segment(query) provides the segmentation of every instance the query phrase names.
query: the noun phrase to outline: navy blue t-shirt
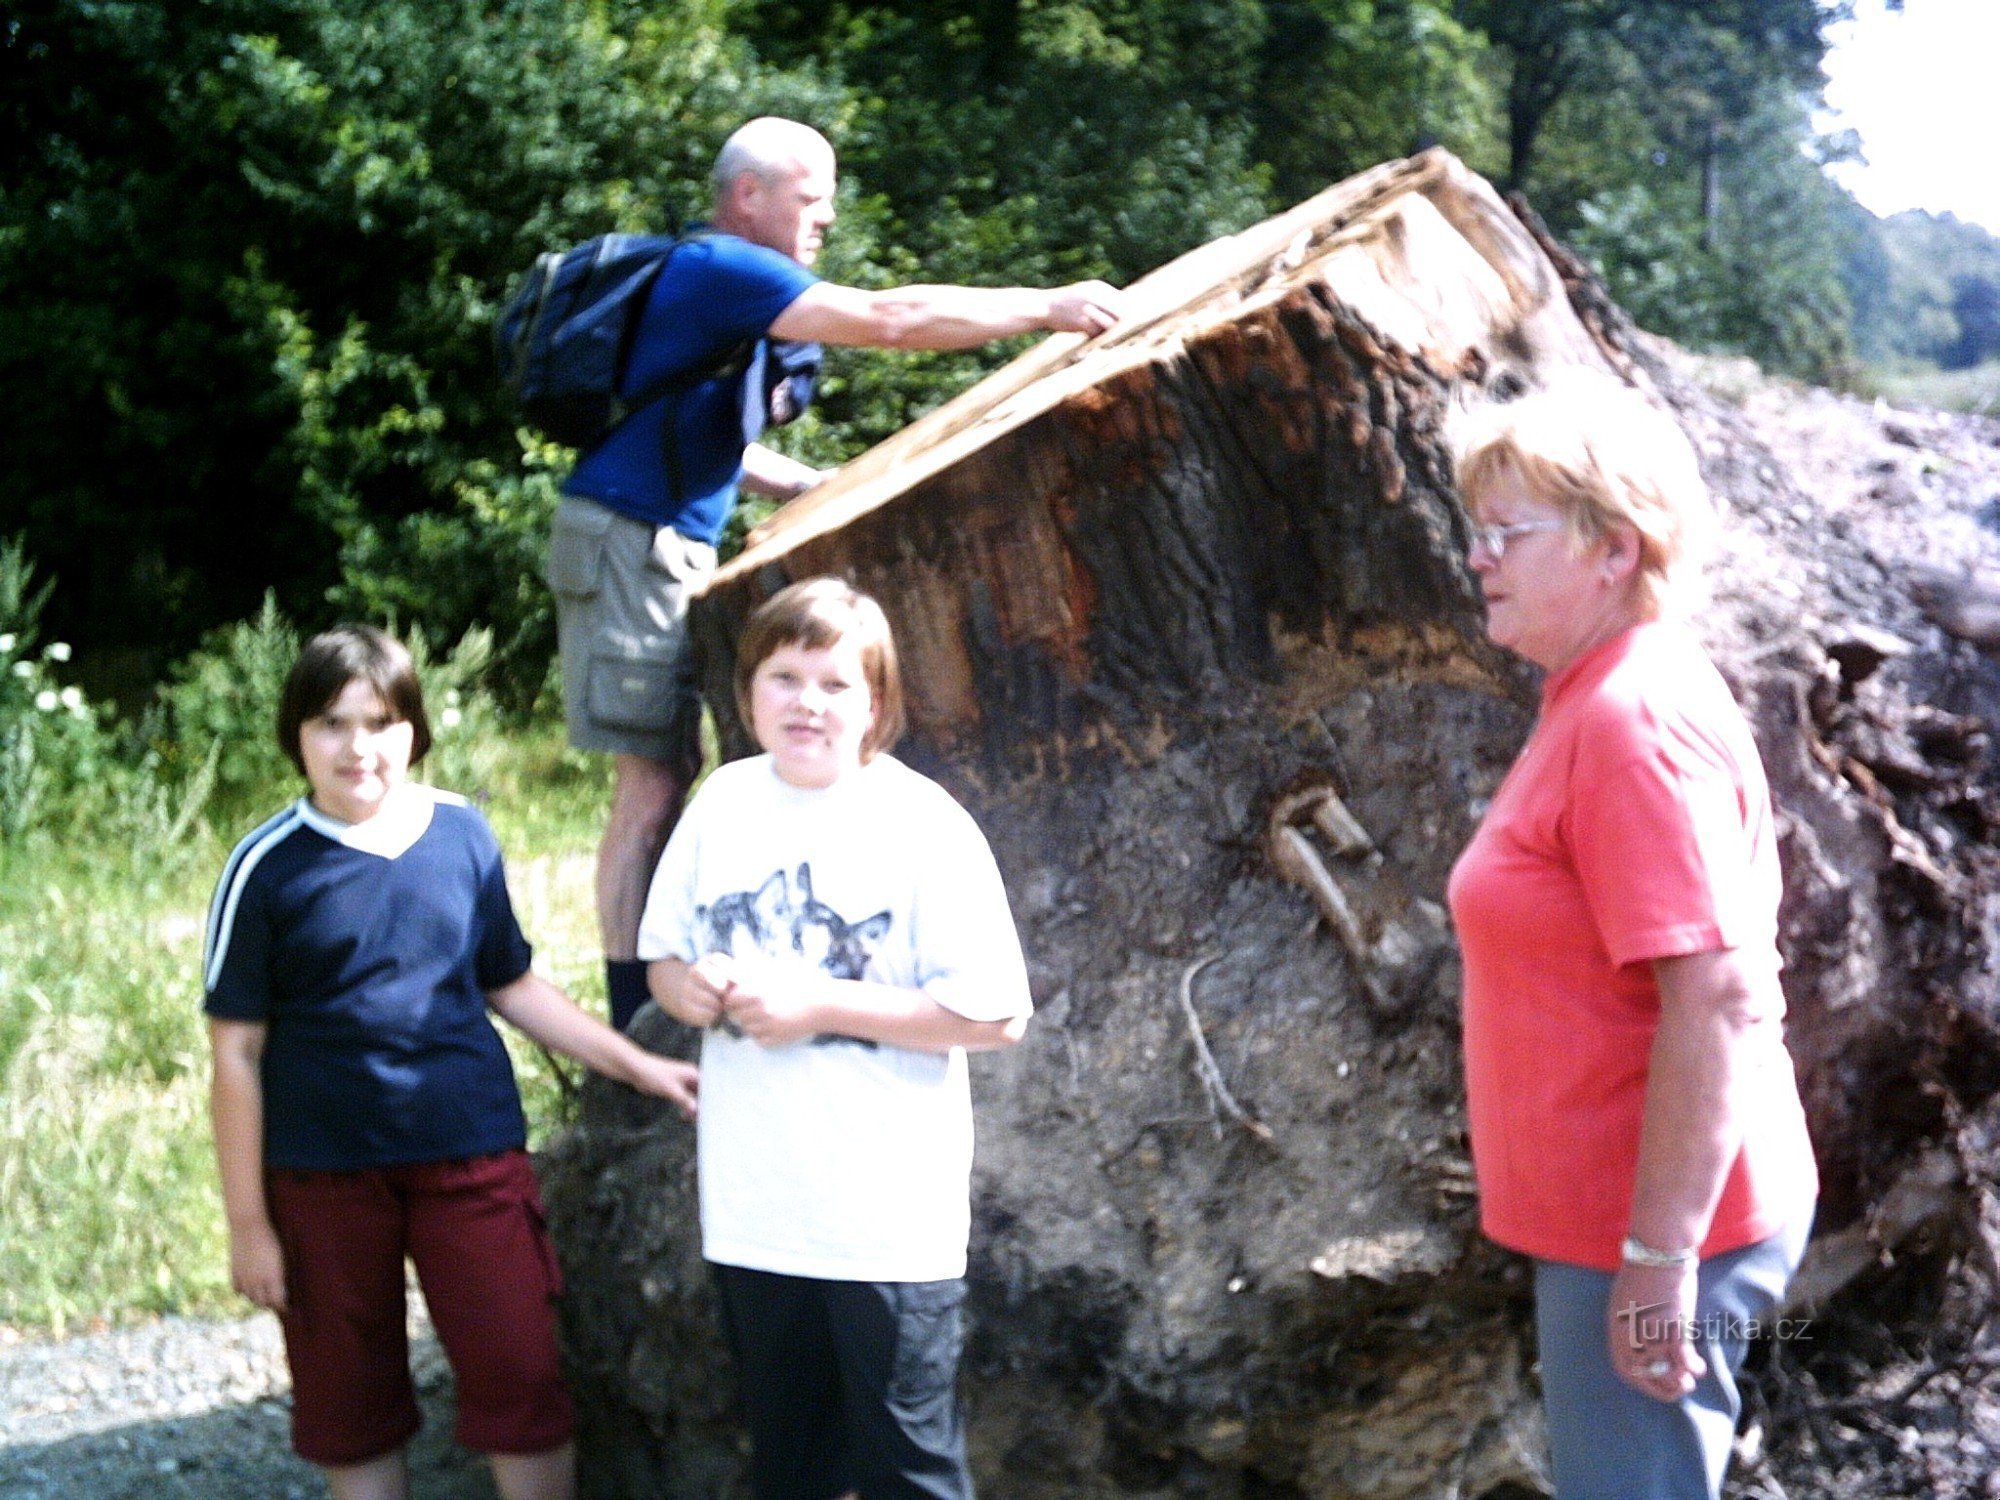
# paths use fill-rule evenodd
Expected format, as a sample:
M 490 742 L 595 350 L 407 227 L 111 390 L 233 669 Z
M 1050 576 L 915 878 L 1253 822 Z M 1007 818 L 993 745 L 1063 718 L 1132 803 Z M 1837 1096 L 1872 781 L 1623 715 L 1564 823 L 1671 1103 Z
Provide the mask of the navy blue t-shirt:
M 498 843 L 480 814 L 451 795 L 408 783 L 374 820 L 350 827 L 299 801 L 239 843 L 225 867 L 211 910 L 204 967 L 205 1009 L 212 1017 L 268 1024 L 262 1068 L 266 1164 L 280 1169 L 343 1170 L 470 1157 L 525 1145 L 525 1123 L 510 1061 L 489 1014 L 484 994 L 526 974 L 533 955 L 513 913 Z M 398 843 L 394 818 L 415 840 L 391 855 L 370 850 Z
M 592 499 L 621 514 L 712 544 L 718 539 L 735 503 L 745 445 L 762 430 L 762 412 L 749 410 L 751 400 L 762 406 L 764 345 L 759 342 L 750 369 L 665 396 L 634 414 L 581 459 L 563 488 L 565 494 Z M 629 395 L 668 375 L 692 368 L 750 340 L 761 340 L 771 325 L 818 278 L 803 265 L 778 252 L 731 235 L 702 232 L 677 246 L 653 287 L 636 337 L 623 388 Z M 666 444 L 669 419 L 679 471 L 681 501 L 677 506 Z

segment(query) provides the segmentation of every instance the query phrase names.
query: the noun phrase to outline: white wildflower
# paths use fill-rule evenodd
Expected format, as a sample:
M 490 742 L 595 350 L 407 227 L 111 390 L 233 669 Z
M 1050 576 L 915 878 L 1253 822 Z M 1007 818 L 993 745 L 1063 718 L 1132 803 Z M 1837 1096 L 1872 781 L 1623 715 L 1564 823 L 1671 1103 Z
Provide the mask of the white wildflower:
M 35 671 L 35 663 L 24 659 L 17 661 L 13 664 L 13 674 L 24 679 L 33 676 Z
M 60 700 L 57 692 L 52 689 L 45 689 L 37 693 L 35 700 L 35 707 L 41 712 L 52 712 L 57 708 Z
M 84 709 L 84 698 L 81 690 L 78 686 L 71 685 L 63 688 L 60 693 L 60 700 L 63 706 L 73 713 L 81 713 Z
M 58 662 L 66 662 L 71 659 L 72 649 L 68 643 L 58 641 L 50 643 L 46 649 L 45 654 L 48 659 Z
M 16 645 L 17 639 L 14 633 L 0 633 L 0 653 L 12 652 Z
M 446 707 L 440 715 L 440 724 L 442 728 L 447 730 L 454 729 L 462 722 L 462 712 L 456 707 Z

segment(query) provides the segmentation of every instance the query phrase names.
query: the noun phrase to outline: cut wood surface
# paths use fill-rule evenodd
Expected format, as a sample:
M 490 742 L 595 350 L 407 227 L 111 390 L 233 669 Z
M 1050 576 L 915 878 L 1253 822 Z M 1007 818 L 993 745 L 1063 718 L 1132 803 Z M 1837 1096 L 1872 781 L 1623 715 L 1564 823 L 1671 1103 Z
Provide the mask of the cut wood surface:
M 719 575 L 721 584 L 892 501 L 1005 433 L 1135 367 L 1145 367 L 1315 281 L 1410 354 L 1423 356 L 1439 369 L 1455 369 L 1471 347 L 1490 345 L 1498 332 L 1521 330 L 1528 346 L 1553 354 L 1547 343 L 1573 340 L 1576 327 L 1551 266 L 1485 183 L 1445 151 L 1435 150 L 1343 181 L 1275 219 L 1196 249 L 1127 288 L 1127 314 L 1115 328 L 1096 338 L 1059 334 L 844 467 L 834 477 L 751 531 L 745 551 Z
M 1078 700 L 1127 696 L 1146 681 L 1257 667 L 1273 604 L 1303 628 L 1348 611 L 1434 618 L 1433 600 L 1404 601 L 1401 580 L 1325 576 L 1344 562 L 1329 519 L 1394 531 L 1444 562 L 1455 547 L 1454 512 L 1421 505 L 1374 517 L 1327 517 L 1313 492 L 1369 493 L 1391 508 L 1408 492 L 1434 499 L 1448 488 L 1438 436 L 1450 381 L 1504 382 L 1577 364 L 1610 370 L 1611 356 L 1574 315 L 1557 270 L 1491 188 L 1443 151 L 1363 173 L 1261 226 L 1199 249 L 1133 285 L 1130 316 L 1096 340 L 1057 335 L 849 465 L 761 526 L 711 584 L 705 639 L 720 660 L 747 610 L 784 580 L 820 572 L 846 573 L 882 597 L 905 637 L 915 730 L 938 743 L 1003 742 L 1096 717 Z M 1435 576 L 1422 586 L 1452 592 L 1461 628 L 1477 607 L 1463 577 Z M 1175 508 L 1197 501 L 1210 512 L 1191 533 Z
M 703 684 L 729 754 L 748 749 L 729 691 L 733 644 L 747 614 L 788 580 L 836 572 L 879 597 L 896 627 L 912 727 L 898 753 L 951 788 L 993 840 L 1027 949 L 1039 1014 L 1020 1048 L 974 1060 L 979 1133 L 966 1381 L 981 1488 L 996 1497 L 1476 1496 L 1546 1487 L 1522 1266 L 1477 1235 L 1457 1052 L 1458 959 L 1442 906 L 1446 874 L 1532 722 L 1536 677 L 1486 640 L 1445 438 L 1450 413 L 1585 369 L 1631 381 L 1674 413 L 1694 440 L 1726 523 L 1703 633 L 1754 724 L 1779 804 L 1788 887 L 1782 919 L 1795 1052 L 1826 1178 L 1822 1230 L 1892 1224 L 1874 1205 L 1895 1183 L 1989 1182 L 1955 1123 L 1976 1113 L 2000 1075 L 1994 996 L 2000 809 L 1981 729 L 2000 712 L 1992 662 L 1929 624 L 1903 579 L 1908 533 L 1800 488 L 1668 351 L 1634 331 L 1577 260 L 1446 153 L 1433 152 L 1376 169 L 1142 280 L 1129 318 L 1097 340 L 1053 337 L 775 515 L 694 607 Z M 690 1135 L 629 1094 L 591 1084 L 580 1123 L 550 1150 L 547 1196 L 562 1252 L 592 1296 L 567 1312 L 593 1494 L 727 1494 L 742 1460 L 695 1235 Z M 1962 573 L 1993 562 L 1991 535 L 1942 505 L 1920 539 Z M 661 1045 L 692 1045 L 650 1012 L 640 1033 Z

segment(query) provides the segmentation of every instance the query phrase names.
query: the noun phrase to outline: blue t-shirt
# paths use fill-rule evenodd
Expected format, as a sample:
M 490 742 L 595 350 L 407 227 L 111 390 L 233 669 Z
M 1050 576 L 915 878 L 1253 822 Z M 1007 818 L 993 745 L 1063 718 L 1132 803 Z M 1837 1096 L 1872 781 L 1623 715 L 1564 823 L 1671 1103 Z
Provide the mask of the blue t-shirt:
M 691 369 L 753 339 L 758 341 L 749 369 L 666 395 L 634 414 L 580 460 L 563 490 L 647 523 L 670 526 L 690 538 L 714 544 L 734 506 L 745 446 L 763 430 L 765 336 L 770 326 L 818 277 L 788 256 L 732 235 L 703 232 L 678 245 L 659 274 L 642 317 L 623 387 L 629 395 L 670 374 Z M 669 420 L 673 422 L 671 461 L 667 446 Z M 672 468 L 678 462 L 678 497 Z
M 374 820 L 349 827 L 300 800 L 241 841 L 226 864 L 210 913 L 204 969 L 205 1009 L 212 1017 L 268 1024 L 262 1067 L 266 1165 L 283 1169 L 342 1170 L 464 1158 L 524 1146 L 525 1123 L 510 1061 L 490 1017 L 484 994 L 526 974 L 533 955 L 513 913 L 498 843 L 483 818 L 460 799 L 407 782 Z

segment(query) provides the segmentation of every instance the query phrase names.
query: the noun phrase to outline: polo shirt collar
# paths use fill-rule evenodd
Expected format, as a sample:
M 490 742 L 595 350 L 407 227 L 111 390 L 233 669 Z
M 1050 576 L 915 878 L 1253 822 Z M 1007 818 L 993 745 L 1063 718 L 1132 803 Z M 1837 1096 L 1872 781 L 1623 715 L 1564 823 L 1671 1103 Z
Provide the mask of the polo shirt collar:
M 393 860 L 413 846 L 429 828 L 437 805 L 431 788 L 418 783 L 405 782 L 396 787 L 376 815 L 363 823 L 349 824 L 318 810 L 306 796 L 297 803 L 298 814 L 305 824 L 328 839 L 347 848 Z

